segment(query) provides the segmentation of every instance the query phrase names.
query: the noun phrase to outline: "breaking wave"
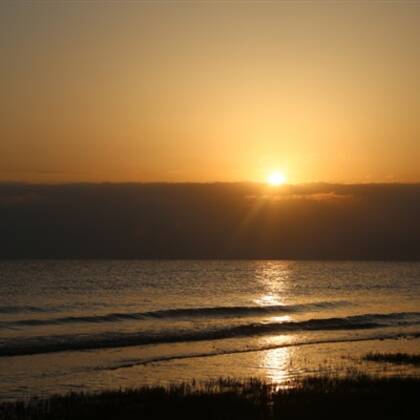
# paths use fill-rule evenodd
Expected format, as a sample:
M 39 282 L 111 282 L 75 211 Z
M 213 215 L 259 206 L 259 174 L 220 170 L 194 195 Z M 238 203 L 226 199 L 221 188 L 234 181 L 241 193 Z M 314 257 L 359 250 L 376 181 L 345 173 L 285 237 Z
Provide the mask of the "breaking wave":
M 139 332 L 116 333 L 112 332 L 89 334 L 57 335 L 36 337 L 15 338 L 0 344 L 0 357 L 48 353 L 66 351 L 89 350 L 167 343 L 202 341 L 238 338 L 305 331 L 361 330 L 390 327 L 420 325 L 420 312 L 401 312 L 403 313 L 369 314 L 343 317 L 312 319 L 301 321 L 270 322 L 266 323 L 258 322 L 244 323 L 240 325 L 220 326 L 196 329 L 178 330 L 162 330 Z
M 100 323 L 115 322 L 135 320 L 160 319 L 193 318 L 235 318 L 239 317 L 271 315 L 283 313 L 292 313 L 310 311 L 316 311 L 350 305 L 345 301 L 328 301 L 324 302 L 319 302 L 303 304 L 289 305 L 255 306 L 236 306 L 214 307 L 178 308 L 144 312 L 112 313 L 101 315 L 69 316 L 39 319 L 35 318 L 27 319 L 22 319 L 0 322 L 0 327 L 4 328 L 14 326 L 32 326 L 55 325 L 77 323 Z M 40 308 L 30 307 L 33 312 L 47 312 Z

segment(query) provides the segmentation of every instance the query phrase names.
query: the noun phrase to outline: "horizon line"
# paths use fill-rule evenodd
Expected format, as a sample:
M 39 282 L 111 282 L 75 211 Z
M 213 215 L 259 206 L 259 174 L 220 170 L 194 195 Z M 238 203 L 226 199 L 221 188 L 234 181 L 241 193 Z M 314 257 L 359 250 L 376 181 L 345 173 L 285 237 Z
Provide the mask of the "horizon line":
M 204 186 L 215 185 L 246 185 L 265 186 L 274 189 L 281 189 L 285 187 L 324 185 L 355 186 L 381 186 L 402 185 L 413 186 L 420 185 L 420 181 L 394 181 L 386 182 L 382 181 L 376 182 L 341 182 L 319 181 L 289 183 L 289 182 L 276 186 L 269 185 L 267 182 L 261 181 L 67 181 L 36 182 L 32 181 L 5 181 L 0 180 L 0 186 L 13 185 L 42 186 L 69 186 L 92 185 L 163 185 L 167 186 L 186 185 L 200 185 Z

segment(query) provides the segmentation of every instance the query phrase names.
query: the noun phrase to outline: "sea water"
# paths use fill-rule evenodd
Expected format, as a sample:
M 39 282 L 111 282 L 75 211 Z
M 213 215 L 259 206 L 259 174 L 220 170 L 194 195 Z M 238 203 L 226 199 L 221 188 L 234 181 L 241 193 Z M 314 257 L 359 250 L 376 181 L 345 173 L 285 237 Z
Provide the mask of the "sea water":
M 391 366 L 363 361 L 363 356 L 370 351 L 403 351 L 420 354 L 420 263 L 397 262 L 231 261 L 4 261 L 0 264 L 0 398 L 4 400 L 76 391 L 94 391 L 151 384 L 167 384 L 180 381 L 205 380 L 221 376 L 240 378 L 254 376 L 281 384 L 291 379 L 323 372 L 342 373 L 350 369 L 389 374 L 419 374 L 414 366 Z

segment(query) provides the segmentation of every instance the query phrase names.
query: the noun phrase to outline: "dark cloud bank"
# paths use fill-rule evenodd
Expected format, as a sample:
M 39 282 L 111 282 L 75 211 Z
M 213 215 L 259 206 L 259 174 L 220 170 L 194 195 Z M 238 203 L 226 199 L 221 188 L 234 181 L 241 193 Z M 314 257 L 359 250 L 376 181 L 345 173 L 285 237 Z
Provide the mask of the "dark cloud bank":
M 284 187 L 276 190 L 259 184 L 83 184 L 50 186 L 44 185 L 0 184 L 0 258 L 252 258 L 420 260 L 420 184 L 354 185 L 315 184 Z

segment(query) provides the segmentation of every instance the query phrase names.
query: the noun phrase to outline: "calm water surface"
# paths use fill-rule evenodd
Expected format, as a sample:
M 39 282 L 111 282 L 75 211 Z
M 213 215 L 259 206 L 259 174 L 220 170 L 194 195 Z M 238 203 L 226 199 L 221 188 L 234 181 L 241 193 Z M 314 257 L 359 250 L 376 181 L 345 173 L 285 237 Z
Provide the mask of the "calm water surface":
M 244 377 L 256 376 L 281 383 L 291 378 L 299 377 L 323 370 L 342 372 L 355 367 L 368 371 L 386 373 L 420 373 L 413 367 L 398 367 L 360 361 L 367 351 L 404 351 L 420 353 L 420 263 L 254 261 L 21 261 L 0 263 L 0 399 L 11 399 L 60 392 L 114 388 L 226 376 Z

